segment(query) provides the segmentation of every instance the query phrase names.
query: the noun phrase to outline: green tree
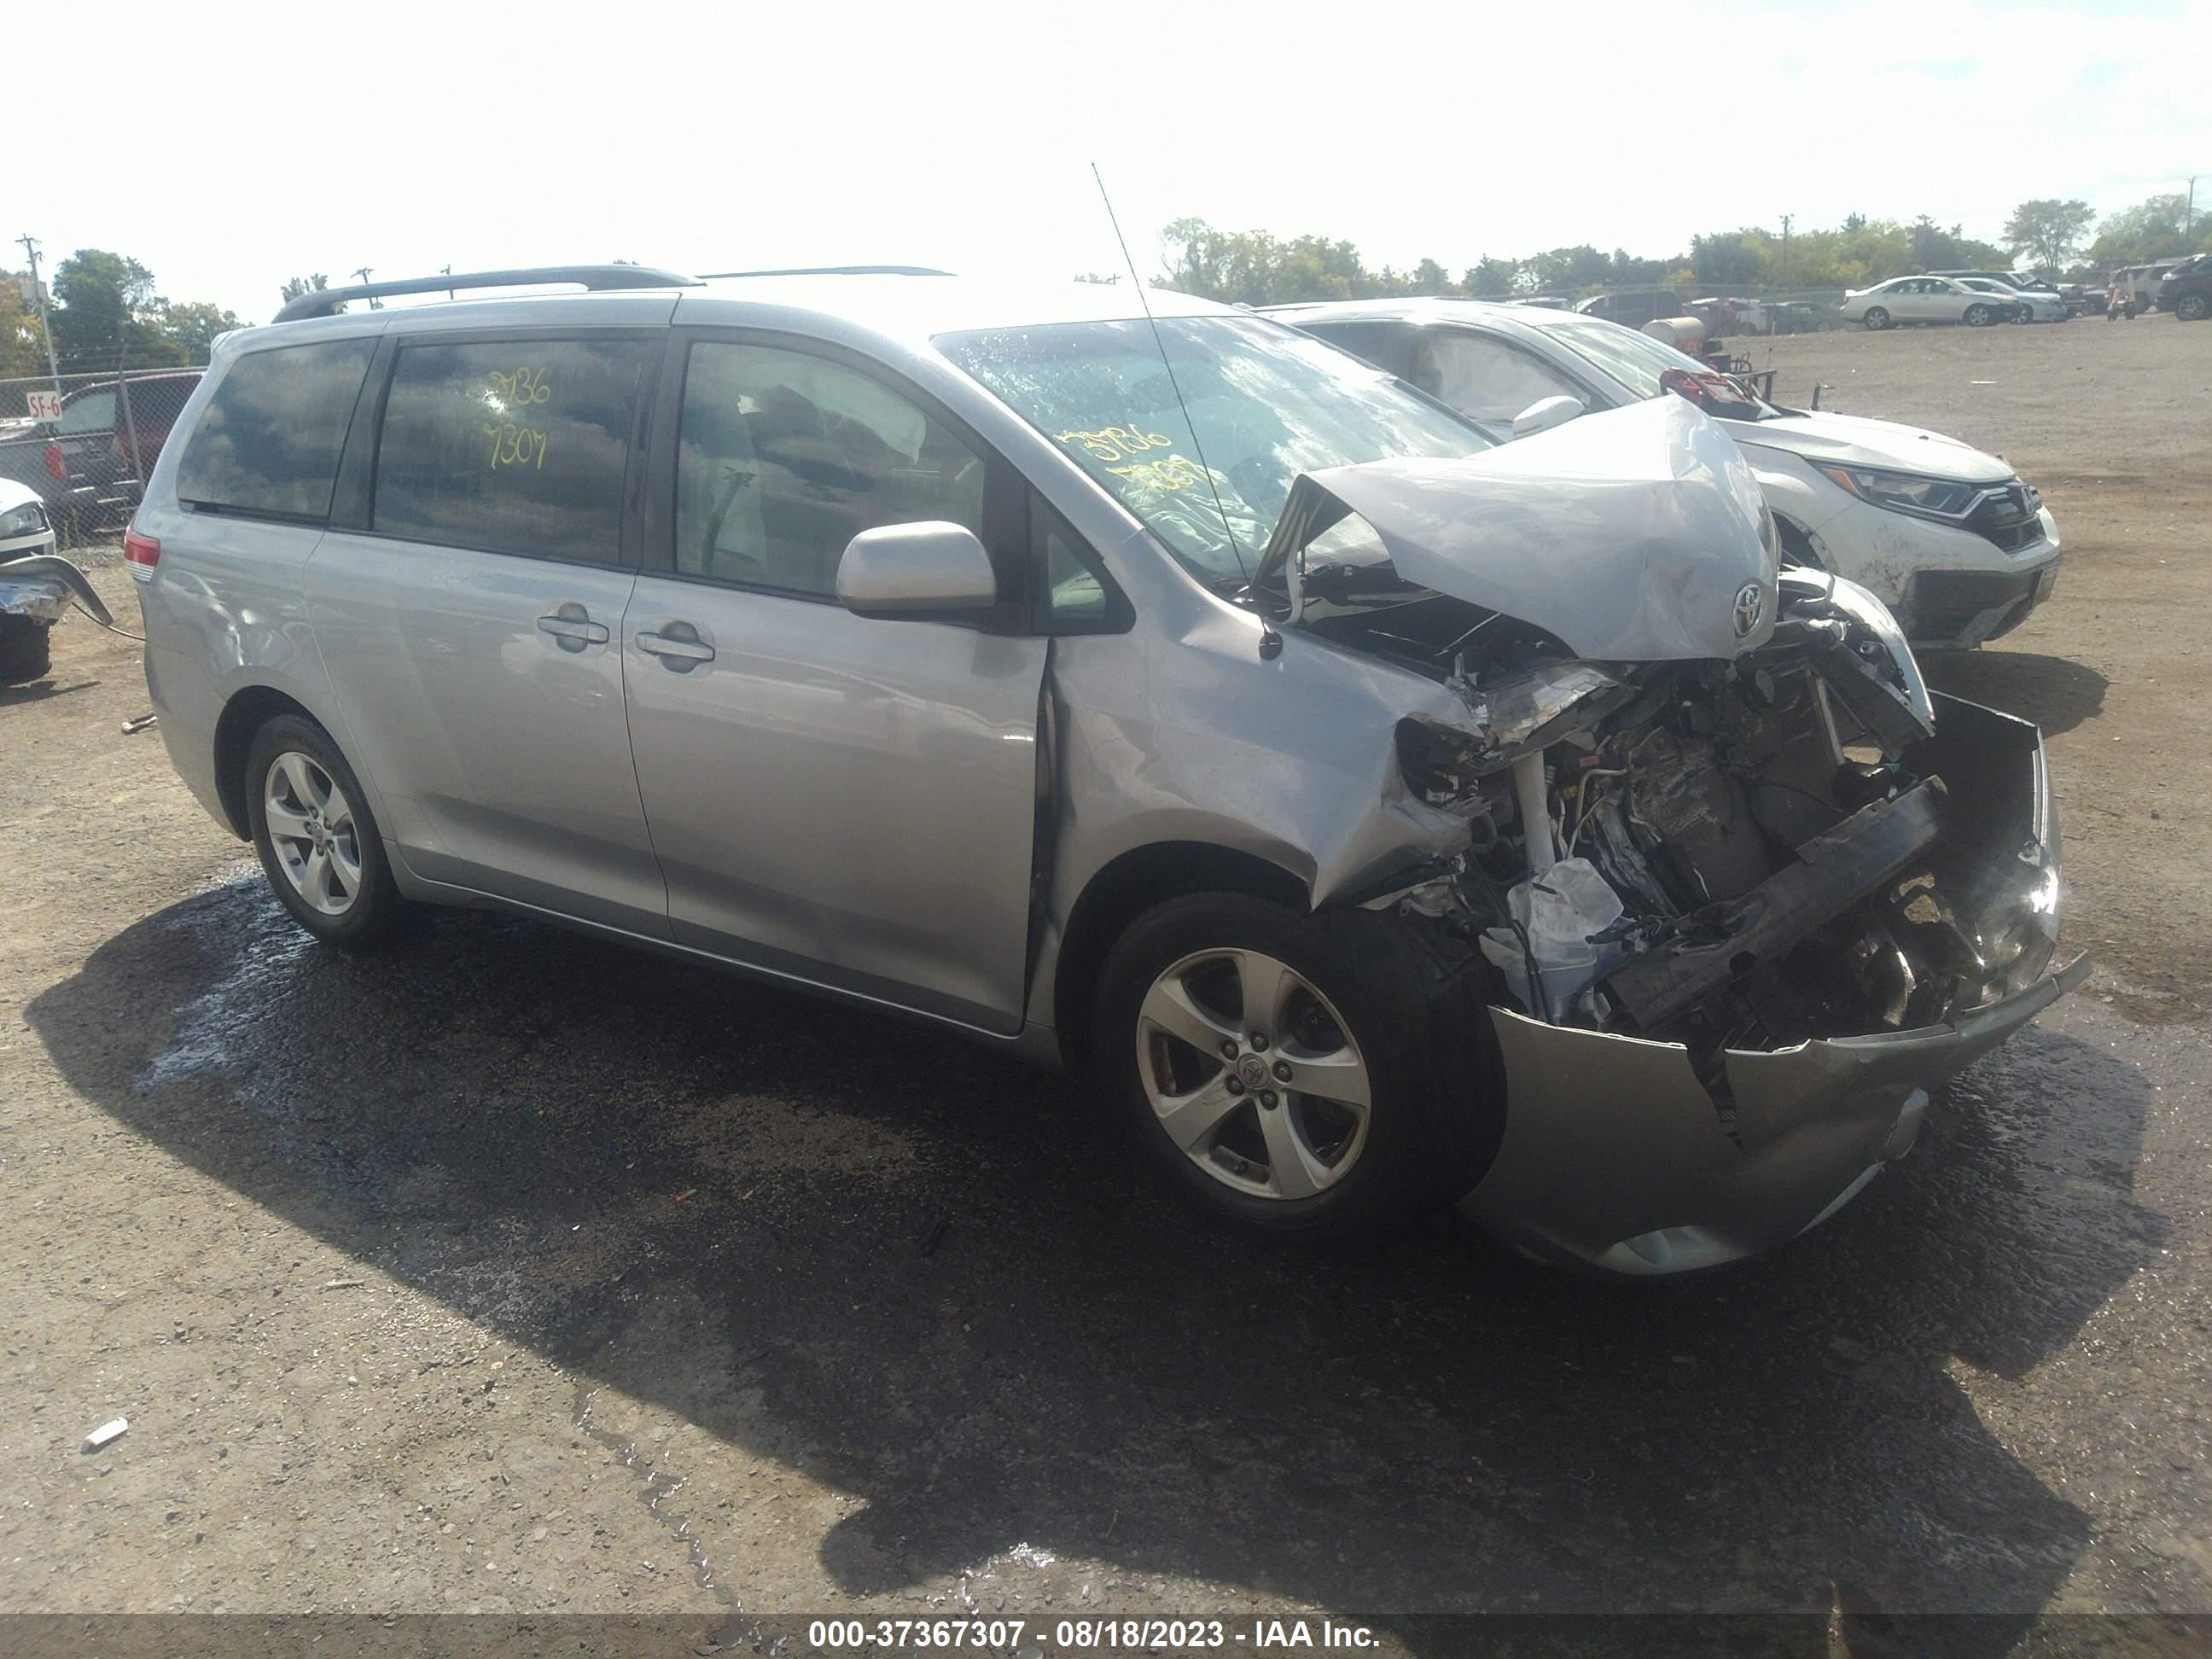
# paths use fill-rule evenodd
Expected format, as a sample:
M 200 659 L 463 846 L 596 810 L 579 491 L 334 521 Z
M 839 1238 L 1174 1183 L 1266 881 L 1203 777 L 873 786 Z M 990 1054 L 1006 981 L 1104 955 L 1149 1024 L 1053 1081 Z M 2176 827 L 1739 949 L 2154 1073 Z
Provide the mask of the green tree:
M 1505 298 L 1518 291 L 1521 266 L 1518 261 L 1486 256 L 1462 274 L 1460 285 L 1462 291 L 1469 295 L 1484 298 Z
M 2125 265 L 2172 257 L 2202 247 L 2212 247 L 2212 227 L 2201 221 L 2185 236 L 2183 223 L 2186 204 L 2185 197 L 2177 193 L 2153 197 L 2136 206 L 2106 216 L 2102 230 L 2085 256 L 2087 264 L 2099 273 Z
M 283 303 L 288 303 L 309 293 L 326 290 L 329 285 L 326 275 L 319 272 L 306 276 L 295 276 L 288 279 L 282 286 L 281 293 Z
M 2025 258 L 2037 269 L 2058 269 L 2069 264 L 2097 215 L 2080 199 L 2039 198 L 2020 203 L 2005 225 L 2000 239 L 2016 259 Z
M 26 299 L 29 276 L 0 271 L 0 379 L 25 378 L 44 374 L 47 367 L 44 337 L 34 300 Z
M 1609 257 L 1588 245 L 1548 249 L 1522 262 L 1526 292 L 1572 292 L 1585 288 L 1609 284 L 1613 276 L 1613 263 Z
M 1768 235 L 1764 230 L 1748 228 L 1692 238 L 1691 264 L 1698 285 L 1704 289 L 1749 288 L 1759 286 L 1765 279 L 1768 259 Z
M 70 372 L 107 371 L 120 367 L 162 367 L 184 362 L 184 352 L 160 326 L 167 304 L 155 291 L 152 273 L 137 260 L 104 250 L 82 249 L 57 265 L 52 287 L 52 325 L 63 368 Z
M 173 302 L 163 307 L 160 325 L 162 333 L 179 349 L 187 362 L 202 363 L 208 361 L 215 340 L 219 335 L 246 325 L 232 312 L 209 302 Z

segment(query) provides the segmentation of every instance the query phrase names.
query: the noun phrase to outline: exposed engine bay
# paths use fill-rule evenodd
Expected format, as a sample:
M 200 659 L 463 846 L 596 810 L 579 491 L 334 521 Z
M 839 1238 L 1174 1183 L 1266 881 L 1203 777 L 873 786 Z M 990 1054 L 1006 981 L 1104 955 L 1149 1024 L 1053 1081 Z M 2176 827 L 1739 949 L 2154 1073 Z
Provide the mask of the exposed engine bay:
M 1683 1044 L 1711 1079 L 1727 1050 L 1770 1051 L 1810 1040 L 1922 1030 L 2002 997 L 2043 973 L 2056 942 L 2056 829 L 2048 820 L 2039 736 L 2028 723 L 1929 694 L 1894 618 L 1865 589 L 1816 570 L 1776 570 L 1771 522 L 1755 497 L 1736 496 L 1732 454 L 1712 467 L 1713 489 L 1686 489 L 1678 472 L 1620 486 L 1610 510 L 1521 562 L 1496 558 L 1493 524 L 1520 529 L 1528 517 L 1413 463 L 1351 468 L 1299 480 L 1255 599 L 1301 629 L 1441 680 L 1465 713 L 1409 714 L 1396 727 L 1398 768 L 1414 798 L 1468 823 L 1468 850 L 1391 900 L 1471 936 L 1500 975 L 1504 1004 L 1548 1024 Z M 1586 580 L 1562 580 L 1558 567 L 1580 559 Z M 1542 559 L 1549 579 L 1521 574 Z
M 1499 1085 L 1494 1152 L 1461 1207 L 1520 1250 L 1613 1275 L 1673 1273 L 1740 1259 L 1819 1224 L 1914 1145 L 1936 1085 L 1996 1046 L 2087 975 L 2086 957 L 2057 968 L 2059 845 L 2040 733 L 2030 721 L 1929 692 L 1895 618 L 1863 587 L 1815 570 L 1780 568 L 1771 517 L 1732 441 L 1683 399 L 1662 398 L 1562 426 L 1455 464 L 1399 459 L 1301 474 L 1245 592 L 1262 617 L 1429 682 L 1398 706 L 1381 805 L 1423 832 L 1346 897 L 1419 930 L 1443 975 L 1484 1000 Z
M 1448 682 L 1469 708 L 1467 728 L 1420 717 L 1401 722 L 1397 738 L 1403 774 L 1425 800 L 1468 817 L 1471 850 L 1406 900 L 1474 931 L 1523 1011 L 1551 1022 L 1684 1042 L 1695 1054 L 1931 1025 L 2042 971 L 2051 949 L 2020 924 L 2044 896 L 2036 866 L 2015 856 L 1999 864 L 2014 890 L 1998 895 L 1972 848 L 2003 855 L 2033 839 L 2026 802 L 1975 794 L 1984 781 L 1971 744 L 1938 744 L 1932 702 L 1905 654 L 1820 575 L 1793 573 L 1782 582 L 1782 615 L 1766 644 L 1733 660 L 1609 665 L 1579 663 L 1512 630 L 1477 669 L 1459 659 Z

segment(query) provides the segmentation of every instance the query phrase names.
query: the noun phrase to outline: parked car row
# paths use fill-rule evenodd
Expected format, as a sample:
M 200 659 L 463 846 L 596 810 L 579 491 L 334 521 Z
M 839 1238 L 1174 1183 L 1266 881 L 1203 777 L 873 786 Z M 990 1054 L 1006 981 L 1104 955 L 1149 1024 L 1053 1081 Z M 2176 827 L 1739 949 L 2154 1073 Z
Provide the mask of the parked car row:
M 1160 1175 L 1218 1217 L 1285 1236 L 1346 1233 L 1447 1200 L 1540 1261 L 1627 1277 L 1711 1267 L 1781 1243 L 1826 1218 L 1915 1142 L 1936 1082 L 2026 1023 L 2087 969 L 2057 966 L 2058 832 L 2035 727 L 1930 692 L 1890 611 L 1851 580 L 1785 559 L 1767 472 L 1898 531 L 1944 526 L 1971 544 L 2000 515 L 2049 568 L 2057 549 L 2024 485 L 1934 434 L 1880 435 L 1723 397 L 1698 365 L 1601 317 L 1487 306 L 1295 320 L 1378 325 L 1358 349 L 1408 352 L 1427 392 L 1276 318 L 1139 288 L 1010 289 L 935 275 L 791 274 L 706 283 L 629 265 L 451 276 L 313 294 L 223 342 L 153 475 L 125 547 L 145 619 L 147 678 L 172 763 L 213 816 L 255 847 L 276 900 L 317 939 L 366 949 L 413 902 L 495 906 L 951 1028 L 1020 1055 L 1083 1068 Z M 329 314 L 349 299 L 522 281 L 588 290 Z

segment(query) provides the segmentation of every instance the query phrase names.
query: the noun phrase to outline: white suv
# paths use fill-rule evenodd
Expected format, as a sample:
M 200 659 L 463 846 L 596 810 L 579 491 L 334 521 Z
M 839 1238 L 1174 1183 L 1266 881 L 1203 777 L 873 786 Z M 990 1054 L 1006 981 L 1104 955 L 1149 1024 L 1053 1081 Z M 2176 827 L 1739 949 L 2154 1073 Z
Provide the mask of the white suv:
M 1276 308 L 1273 313 L 1396 374 L 1504 436 L 1528 408 L 1542 398 L 1572 398 L 1571 412 L 1616 409 L 1678 391 L 1723 421 L 1750 462 L 1777 523 L 1784 552 L 1798 562 L 1836 572 L 1870 589 L 1895 612 L 1918 649 L 1967 648 L 2015 629 L 2055 588 L 2062 552 L 2057 527 L 2039 496 L 2005 461 L 1941 434 L 1886 421 L 1781 408 L 1754 397 L 1696 361 L 1637 331 L 1576 313 L 1458 301 L 1368 301 Z

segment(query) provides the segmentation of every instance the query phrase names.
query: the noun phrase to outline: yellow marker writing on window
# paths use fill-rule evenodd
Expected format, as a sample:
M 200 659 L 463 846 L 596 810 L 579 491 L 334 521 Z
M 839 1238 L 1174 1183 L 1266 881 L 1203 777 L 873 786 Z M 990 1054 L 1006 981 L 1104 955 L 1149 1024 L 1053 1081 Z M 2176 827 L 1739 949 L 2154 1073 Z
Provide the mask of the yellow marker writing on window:
M 491 373 L 489 377 L 494 389 L 505 402 L 512 405 L 536 405 L 550 401 L 550 388 L 544 382 L 542 368 L 520 367 L 507 374 Z
M 1104 470 L 1110 474 L 1148 488 L 1174 491 L 1208 483 L 1206 473 L 1189 459 L 1173 455 L 1159 461 L 1139 462 L 1125 466 L 1107 466 Z
M 542 471 L 546 448 L 546 434 L 542 430 L 508 423 L 483 425 L 480 428 L 491 441 L 489 460 L 490 471 L 507 465 L 526 465 Z
M 1091 458 L 1106 462 L 1119 461 L 1149 450 L 1170 447 L 1174 441 L 1166 435 L 1146 432 L 1139 427 L 1113 426 L 1090 431 L 1068 431 L 1055 435 L 1060 442 L 1079 444 Z

